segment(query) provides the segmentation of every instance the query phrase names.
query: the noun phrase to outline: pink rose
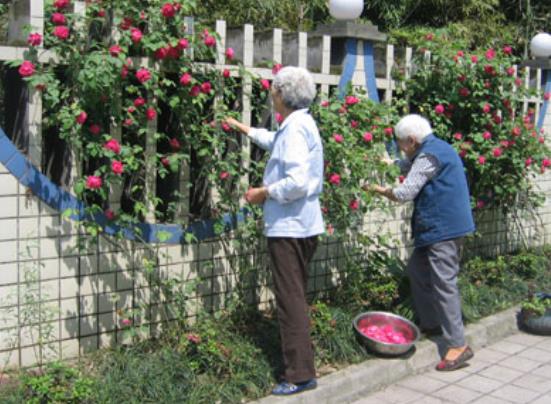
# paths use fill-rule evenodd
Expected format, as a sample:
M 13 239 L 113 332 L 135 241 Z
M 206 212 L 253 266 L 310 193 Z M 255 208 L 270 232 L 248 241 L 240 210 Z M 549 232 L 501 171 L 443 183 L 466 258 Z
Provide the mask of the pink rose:
M 133 43 L 138 44 L 141 40 L 143 36 L 143 34 L 140 30 L 136 28 L 132 28 L 131 31 L 131 39 Z
M 181 145 L 178 139 L 174 138 L 172 138 L 169 140 L 169 144 L 170 146 L 174 151 L 178 151 L 181 147 Z
M 87 119 L 87 113 L 83 111 L 76 117 L 76 122 L 81 125 L 85 123 Z
M 184 73 L 180 78 L 180 84 L 184 86 L 188 86 L 191 82 L 192 81 L 192 77 L 191 74 L 187 73 Z
M 89 131 L 94 135 L 99 135 L 101 131 L 101 127 L 97 124 L 93 124 L 89 127 Z
M 334 185 L 339 185 L 341 180 L 340 174 L 334 173 L 329 176 L 329 182 Z
M 495 58 L 496 54 L 495 50 L 492 47 L 485 52 L 485 56 L 487 60 L 491 60 Z
M 392 127 L 388 127 L 384 129 L 384 132 L 387 137 L 388 137 L 392 136 L 393 132 L 393 128 Z
M 284 120 L 283 115 L 279 114 L 281 113 L 277 113 L 275 114 L 276 122 L 279 124 L 281 124 L 283 121 Z
M 135 75 L 139 82 L 143 84 L 144 83 L 151 79 L 152 76 L 148 69 L 144 68 L 140 68 L 136 73 L 136 75 Z
M 346 106 L 347 105 L 354 105 L 358 103 L 359 103 L 360 99 L 354 96 L 347 96 L 345 99 Z
M 161 11 L 162 15 L 166 18 L 173 18 L 175 15 L 176 14 L 176 10 L 174 6 L 170 3 L 166 3 L 162 6 Z
M 18 71 L 21 77 L 29 77 L 33 75 L 35 71 L 35 67 L 33 63 L 29 61 L 25 60 L 20 66 Z
M 516 78 L 515 81 L 515 86 L 520 87 L 522 84 L 522 80 L 520 78 Z
M 529 167 L 531 165 L 533 161 L 531 157 L 528 157 L 525 161 L 525 167 Z
M 488 140 L 492 138 L 492 134 L 488 131 L 485 131 L 483 134 L 483 138 L 486 140 Z
M 542 162 L 542 166 L 546 168 L 550 166 L 551 166 L 551 160 L 548 158 L 544 158 Z
M 38 33 L 32 33 L 28 35 L 27 43 L 31 46 L 39 46 L 42 42 L 42 35 L 41 35 Z
M 59 10 L 62 9 L 67 8 L 70 4 L 70 0 L 55 0 L 53 4 L 54 7 Z
M 159 60 L 165 59 L 168 55 L 169 51 L 170 50 L 165 47 L 160 47 L 162 48 L 157 49 L 154 54 L 154 57 Z
M 102 184 L 102 180 L 101 177 L 97 176 L 88 176 L 86 180 L 86 188 L 91 189 L 97 189 L 101 188 Z
M 61 40 L 64 40 L 68 38 L 70 32 L 68 27 L 61 25 L 55 27 L 53 33 L 54 36 Z
M 151 107 L 146 110 L 146 119 L 149 121 L 151 121 L 155 119 L 157 115 L 157 113 L 155 109 Z
M 325 100 L 323 101 L 322 101 L 320 105 L 323 107 L 328 107 L 330 105 L 329 101 Z
M 204 44 L 208 47 L 214 47 L 216 44 L 216 38 L 210 35 L 206 35 L 204 38 Z
M 464 158 L 467 154 L 467 150 L 463 149 L 458 152 L 460 153 L 458 153 L 461 158 Z
M 126 319 L 126 318 L 121 320 L 121 324 L 124 326 L 130 326 L 132 324 L 132 320 L 130 319 Z
M 371 142 L 373 139 L 373 134 L 370 132 L 365 132 L 363 135 L 363 140 L 366 142 Z
M 207 81 L 201 84 L 201 92 L 205 94 L 210 94 L 211 90 L 212 92 L 212 87 L 211 83 Z
M 219 177 L 221 180 L 225 180 L 229 178 L 230 176 L 229 172 L 225 171 L 222 171 L 219 176 Z
M 486 160 L 485 156 L 479 156 L 478 159 L 479 164 L 484 165 L 486 161 Z
M 201 337 L 199 335 L 195 334 L 188 334 L 187 336 L 187 340 L 195 344 L 199 344 L 201 341 Z
M 515 72 L 515 71 L 514 67 L 508 67 L 506 70 L 507 74 L 510 76 L 514 76 Z
M 235 53 L 233 48 L 227 48 L 225 54 L 227 59 L 231 60 L 235 57 L 234 56 Z
M 139 97 L 134 100 L 134 106 L 136 107 L 140 107 L 144 105 L 145 105 L 146 101 L 143 97 Z
M 222 75 L 223 73 L 223 77 L 225 78 L 229 78 L 231 75 L 231 73 L 229 69 L 224 69 Z
M 355 129 L 356 128 L 359 126 L 359 122 L 358 121 L 352 120 L 350 124 L 351 128 Z
M 478 57 L 476 55 L 472 55 L 474 56 L 471 56 L 471 62 L 473 63 L 477 63 L 478 61 Z
M 496 158 L 501 156 L 503 152 L 501 148 L 497 148 L 493 149 L 493 156 L 496 157 Z
M 483 112 L 485 113 L 489 113 L 491 111 L 491 107 L 487 102 L 483 107 Z
M 230 132 L 232 130 L 231 126 L 224 122 L 222 122 L 221 127 L 224 132 Z
M 274 65 L 272 69 L 272 74 L 275 75 L 283 68 L 283 65 L 278 63 Z
M 187 49 L 189 47 L 189 43 L 188 39 L 183 38 L 179 40 L 178 43 L 177 47 L 181 50 Z
M 429 41 L 432 41 L 434 38 L 434 34 L 432 33 L 428 33 L 425 35 L 425 39 Z
M 502 120 L 501 116 L 500 116 L 496 114 L 496 115 L 493 116 L 494 123 L 498 125 L 502 122 Z
M 508 140 L 501 140 L 500 143 L 504 148 L 507 148 L 515 143 L 512 142 L 509 142 Z
M 136 109 L 134 106 L 129 106 L 131 107 L 128 107 L 127 111 L 129 111 L 127 112 L 131 114 L 133 113 L 137 110 Z
M 115 139 L 111 139 L 105 143 L 104 146 L 105 149 L 112 151 L 116 154 L 120 154 L 121 150 L 121 146 L 119 142 Z
M 109 50 L 110 55 L 114 57 L 118 57 L 121 52 L 122 52 L 122 48 L 118 45 L 114 45 L 110 47 Z
M 437 104 L 439 105 L 436 105 L 434 110 L 436 114 L 440 114 L 444 113 L 445 109 L 445 107 L 441 104 Z
M 57 13 L 53 13 L 50 19 L 51 22 L 55 25 L 65 25 L 66 21 L 66 18 L 64 14 L 56 12 Z
M 503 48 L 503 53 L 506 55 L 511 55 L 513 50 L 511 46 L 505 45 Z
M 459 140 L 461 140 L 463 136 L 462 135 L 461 133 L 456 133 L 453 135 L 454 139 Z
M 357 210 L 359 207 L 359 201 L 355 199 L 351 201 L 350 200 L 349 206 L 351 210 Z
M 134 123 L 134 121 L 130 118 L 128 118 L 123 121 L 123 124 L 125 127 L 129 127 L 133 125 Z
M 268 79 L 263 79 L 259 82 L 261 83 L 261 87 L 265 90 L 269 90 L 271 88 L 271 84 Z
M 459 57 L 464 57 L 464 52 L 461 50 L 459 50 L 456 55 Z
M 121 175 L 123 173 L 124 169 L 124 165 L 122 162 L 115 160 L 113 160 L 111 164 L 111 169 L 113 173 L 117 175 Z
M 545 142 L 545 141 L 544 137 L 539 137 L 538 140 L 539 143 L 544 144 Z
M 337 133 L 333 134 L 333 139 L 334 137 L 335 142 L 340 143 L 342 143 L 344 141 L 344 137 L 340 134 L 335 134 Z
M 518 127 L 514 127 L 512 130 L 512 135 L 517 137 L 521 135 L 521 129 Z
M 201 87 L 197 85 L 194 85 L 190 91 L 190 96 L 195 97 L 197 97 L 201 92 Z
M 104 212 L 106 218 L 110 221 L 114 220 L 116 216 L 112 209 L 106 209 Z

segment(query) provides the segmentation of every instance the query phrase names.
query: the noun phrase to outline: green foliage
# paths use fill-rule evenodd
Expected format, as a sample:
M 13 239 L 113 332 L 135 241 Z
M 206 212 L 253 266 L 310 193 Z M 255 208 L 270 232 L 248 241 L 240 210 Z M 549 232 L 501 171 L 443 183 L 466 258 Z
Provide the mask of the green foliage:
M 21 388 L 24 392 L 25 402 L 31 404 L 54 403 L 64 403 L 71 404 L 90 403 L 92 396 L 94 385 L 93 379 L 83 375 L 76 369 L 59 362 L 55 362 L 47 365 L 42 374 L 35 375 L 31 374 L 25 375 L 22 379 Z
M 412 111 L 423 114 L 431 121 L 435 134 L 454 146 L 464 163 L 474 208 L 480 209 L 494 207 L 506 212 L 512 209 L 532 208 L 541 203 L 541 194 L 534 189 L 532 179 L 551 165 L 550 151 L 535 127 L 535 112 L 531 109 L 522 114 L 523 98 L 533 92 L 524 88 L 524 71 L 516 78 L 513 66 L 517 61 L 509 48 L 497 49 L 490 48 L 484 52 L 469 52 L 457 47 L 446 47 L 429 37 L 424 42 L 425 47 L 413 58 L 416 69 L 406 84 L 404 103 L 408 103 Z M 431 51 L 430 57 L 423 50 Z
M 544 298 L 534 295 L 529 299 L 522 302 L 521 307 L 524 315 L 529 316 L 541 316 L 545 314 L 547 310 L 551 309 L 551 299 L 547 297 Z
M 544 255 L 529 251 L 521 252 L 516 255 L 509 257 L 508 264 L 509 268 L 517 275 L 525 279 L 532 279 L 538 274 L 544 272 L 549 266 L 549 258 Z
M 508 264 L 505 257 L 501 256 L 494 260 L 488 260 L 480 257 L 476 257 L 466 263 L 463 270 L 464 276 L 468 278 L 471 283 L 476 286 L 483 284 L 490 286 L 504 285 L 506 277 L 506 271 L 508 267 Z

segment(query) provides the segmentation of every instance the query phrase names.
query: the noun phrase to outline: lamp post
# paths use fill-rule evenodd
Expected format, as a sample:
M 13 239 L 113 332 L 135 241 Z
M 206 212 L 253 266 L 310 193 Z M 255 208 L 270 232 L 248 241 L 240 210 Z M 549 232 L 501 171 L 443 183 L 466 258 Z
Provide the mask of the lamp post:
M 533 37 L 530 43 L 530 49 L 533 59 L 522 62 L 522 66 L 527 66 L 531 68 L 538 68 L 542 70 L 542 78 L 544 90 L 544 100 L 539 113 L 537 123 L 538 130 L 547 129 L 547 132 L 551 133 L 551 110 L 549 109 L 549 105 L 551 94 L 551 35 L 548 33 L 539 33 Z
M 367 91 L 370 98 L 375 101 L 379 101 L 376 84 L 374 59 L 373 54 L 373 41 L 386 41 L 386 35 L 380 32 L 377 27 L 369 23 L 356 23 L 355 21 L 362 13 L 364 6 L 364 0 L 329 0 L 328 5 L 330 13 L 337 21 L 331 24 L 319 26 L 313 35 L 331 35 L 331 65 L 342 65 L 342 73 L 339 85 L 339 93 L 342 98 L 345 94 L 347 86 L 352 79 L 356 70 L 358 57 L 363 57 Z

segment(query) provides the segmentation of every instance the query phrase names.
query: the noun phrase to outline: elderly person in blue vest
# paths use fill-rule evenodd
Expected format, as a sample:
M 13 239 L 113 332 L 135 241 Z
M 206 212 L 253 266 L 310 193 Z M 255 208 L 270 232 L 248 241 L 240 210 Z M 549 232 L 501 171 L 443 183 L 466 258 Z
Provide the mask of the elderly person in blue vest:
M 317 126 L 308 109 L 316 95 L 316 89 L 311 75 L 305 68 L 285 67 L 275 76 L 271 91 L 274 110 L 282 115 L 283 121 L 277 132 L 271 132 L 265 129 L 251 128 L 231 118 L 225 121 L 250 137 L 253 142 L 270 153 L 264 174 L 262 187 L 248 189 L 245 197 L 248 203 L 264 205 L 264 226 L 268 249 L 271 258 L 274 289 L 278 311 L 283 358 L 285 369 L 284 381 L 277 385 L 271 392 L 276 395 L 287 395 L 294 394 L 316 387 L 314 356 L 310 334 L 310 322 L 306 297 L 308 273 L 308 265 L 317 247 L 317 236 L 325 230 L 319 199 L 323 183 L 323 148 Z
M 469 198 L 469 192 L 463 165 L 456 151 L 447 143 L 434 135 L 429 122 L 421 116 L 412 114 L 403 117 L 395 127 L 395 132 L 399 148 L 405 153 L 407 159 L 396 161 L 406 177 L 402 184 L 394 188 L 371 185 L 370 189 L 396 202 L 414 201 L 414 209 L 411 223 L 415 247 L 407 266 L 407 272 L 410 280 L 415 308 L 419 318 L 421 329 L 427 334 L 436 334 L 441 332 L 447 345 L 447 352 L 435 368 L 440 371 L 451 371 L 462 367 L 474 356 L 471 348 L 466 344 L 462 319 L 460 296 L 457 284 L 457 278 L 459 270 L 459 255 L 463 237 L 475 230 Z

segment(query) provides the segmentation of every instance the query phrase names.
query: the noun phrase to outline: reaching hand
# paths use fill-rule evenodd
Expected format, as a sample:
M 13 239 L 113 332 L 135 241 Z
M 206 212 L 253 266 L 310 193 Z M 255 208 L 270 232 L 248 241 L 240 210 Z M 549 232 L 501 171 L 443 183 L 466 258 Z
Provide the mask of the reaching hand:
M 245 194 L 245 199 L 248 203 L 255 204 L 261 204 L 266 200 L 268 193 L 268 192 L 266 187 L 262 187 L 260 188 L 250 188 Z

